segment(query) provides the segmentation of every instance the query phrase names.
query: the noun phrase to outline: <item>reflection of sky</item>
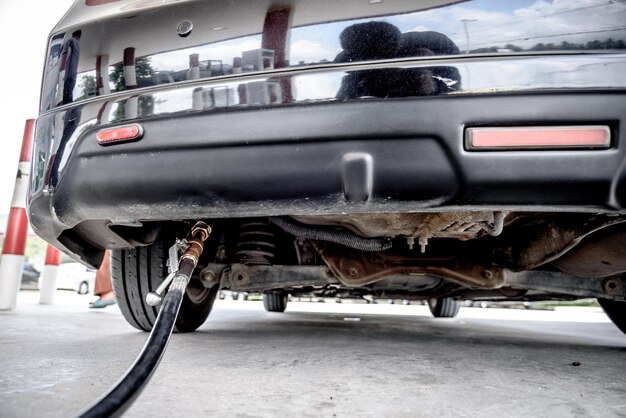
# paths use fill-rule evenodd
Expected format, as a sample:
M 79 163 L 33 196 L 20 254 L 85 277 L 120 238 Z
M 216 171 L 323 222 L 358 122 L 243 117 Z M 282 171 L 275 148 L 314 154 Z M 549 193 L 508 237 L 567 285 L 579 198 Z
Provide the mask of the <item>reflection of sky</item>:
M 495 47 L 503 48 L 509 43 L 526 49 L 540 42 L 559 44 L 564 41 L 572 43 L 585 43 L 593 40 L 626 39 L 626 0 L 507 0 L 475 0 L 432 9 L 399 15 L 336 22 L 293 28 L 290 34 L 290 63 L 295 66 L 302 61 L 306 63 L 314 63 L 324 60 L 332 61 L 341 50 L 339 39 L 340 34 L 346 26 L 371 21 L 385 21 L 398 27 L 401 32 L 422 31 L 436 31 L 449 36 L 463 52 L 468 48 L 463 19 L 466 23 L 470 40 L 469 49 Z M 260 34 L 151 56 L 153 69 L 175 71 L 189 69 L 189 54 L 200 53 L 200 60 L 220 60 L 225 64 L 232 65 L 233 57 L 240 57 L 243 51 L 261 48 L 261 38 Z M 622 28 L 603 34 L 598 30 Z
M 575 43 L 585 43 L 592 40 L 612 38 L 626 38 L 626 5 L 623 0 L 611 2 L 604 0 L 555 0 L 551 2 L 543 1 L 514 1 L 500 2 L 492 0 L 482 0 L 454 6 L 445 14 L 442 9 L 434 9 L 421 15 L 425 18 L 422 24 L 426 29 L 439 31 L 446 34 L 464 50 L 466 41 L 462 19 L 476 20 L 471 22 L 467 22 L 471 48 L 479 48 L 495 46 L 502 47 L 508 43 L 527 48 L 540 42 L 558 44 L 564 41 Z M 597 33 L 597 29 L 622 28 L 621 32 Z M 490 8 L 501 2 L 500 7 Z M 510 6 L 508 11 L 504 5 Z
M 234 57 L 241 57 L 242 52 L 244 51 L 257 49 L 261 47 L 261 35 L 259 34 L 220 42 L 207 45 L 190 48 L 182 50 L 158 54 L 151 56 L 151 61 L 152 65 L 155 70 L 162 69 L 173 71 L 181 70 L 189 68 L 189 55 L 198 53 L 200 61 L 211 59 L 212 60 L 220 60 L 225 64 L 232 65 Z
M 184 88 L 171 91 L 163 92 L 158 94 L 154 104 L 154 113 L 157 114 L 169 113 L 191 109 L 192 105 L 193 88 Z
M 545 58 L 530 62 L 526 60 L 509 60 L 494 67 L 491 63 L 475 62 L 458 66 L 461 76 L 463 90 L 518 90 L 530 87 L 541 89 L 566 88 L 587 87 L 591 86 L 610 89 L 624 84 L 622 68 L 626 65 L 625 60 L 620 58 L 596 60 L 592 58 L 587 60 L 579 59 L 576 63 Z M 296 97 L 298 101 L 327 99 L 335 97 L 342 81 L 342 73 L 331 73 L 327 74 L 310 74 L 298 76 L 294 79 Z M 611 71 L 602 71 L 612 67 L 617 69 Z M 602 79 L 597 76 L 600 71 L 603 75 Z M 529 66 L 533 67 L 534 71 L 529 71 Z
M 352 24 L 370 21 L 383 21 L 393 24 L 403 33 L 413 31 L 436 31 L 448 36 L 463 50 L 467 49 L 463 19 L 468 19 L 467 26 L 470 39 L 470 48 L 503 47 L 509 43 L 526 48 L 541 42 L 559 44 L 564 41 L 572 43 L 585 43 L 592 40 L 604 40 L 610 37 L 614 39 L 626 39 L 626 2 L 622 0 L 609 1 L 605 0 L 555 0 L 551 2 L 530 0 L 478 0 L 429 10 L 399 15 L 324 24 L 293 29 L 291 34 L 292 48 L 291 63 L 297 63 L 302 60 L 306 62 L 315 62 L 325 59 L 332 60 L 341 49 L 339 45 L 339 35 L 344 28 Z M 622 28 L 621 30 L 607 33 L 597 33 L 597 29 Z M 309 48 L 301 51 L 293 46 L 305 45 Z
M 328 23 L 292 28 L 290 34 L 290 63 L 296 66 L 299 62 L 315 63 L 325 60 L 332 61 L 341 50 L 339 35 L 349 25 L 371 21 L 383 21 L 393 24 L 403 33 L 414 31 L 436 31 L 444 34 L 454 41 L 462 52 L 469 48 L 464 30 L 467 25 L 470 49 L 495 47 L 504 48 L 508 43 L 525 49 L 540 43 L 552 43 L 557 45 L 564 41 L 572 43 L 586 43 L 593 40 L 605 40 L 609 38 L 626 40 L 626 0 L 479 0 L 461 2 L 448 6 L 394 16 L 386 16 Z M 153 70 L 181 71 L 189 69 L 189 54 L 199 53 L 200 61 L 219 60 L 228 66 L 232 65 L 234 57 L 241 57 L 243 51 L 258 49 L 261 45 L 261 35 L 257 34 L 196 47 L 153 55 L 150 58 Z M 73 97 L 82 95 L 80 75 Z M 603 34 L 602 29 L 616 29 Z
M 533 58 L 511 59 L 501 62 L 496 68 L 490 63 L 479 61 L 463 63 L 458 66 L 461 76 L 463 90 L 484 90 L 515 91 L 530 87 L 534 89 L 575 88 L 604 88 L 609 89 L 624 85 L 623 75 L 626 59 L 617 56 L 613 58 L 588 56 L 581 56 L 574 58 L 565 59 L 543 58 Z M 346 73 L 336 72 L 326 73 L 306 73 L 293 77 L 293 93 L 296 101 L 301 102 L 334 99 Z M 171 90 L 159 91 L 152 93 L 154 100 L 154 114 L 160 114 L 188 111 L 192 108 L 193 94 L 195 87 L 191 86 Z M 238 81 L 211 87 L 218 89 L 229 89 L 235 96 L 239 85 Z M 233 101 L 229 106 L 238 106 L 237 101 Z M 265 78 L 259 78 L 251 81 L 257 83 Z M 108 115 L 115 115 L 115 106 Z M 606 71 L 612 67 L 613 71 Z M 210 90 L 208 85 L 205 90 Z

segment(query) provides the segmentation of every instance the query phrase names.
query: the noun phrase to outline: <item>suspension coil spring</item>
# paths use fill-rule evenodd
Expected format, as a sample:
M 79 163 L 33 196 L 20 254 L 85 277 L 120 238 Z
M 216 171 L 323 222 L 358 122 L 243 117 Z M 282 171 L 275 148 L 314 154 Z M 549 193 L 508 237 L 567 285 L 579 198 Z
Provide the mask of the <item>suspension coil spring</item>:
M 276 238 L 272 224 L 262 221 L 255 221 L 241 224 L 239 230 L 238 241 L 236 249 L 236 255 L 239 262 L 248 265 L 268 265 L 272 264 L 276 250 Z

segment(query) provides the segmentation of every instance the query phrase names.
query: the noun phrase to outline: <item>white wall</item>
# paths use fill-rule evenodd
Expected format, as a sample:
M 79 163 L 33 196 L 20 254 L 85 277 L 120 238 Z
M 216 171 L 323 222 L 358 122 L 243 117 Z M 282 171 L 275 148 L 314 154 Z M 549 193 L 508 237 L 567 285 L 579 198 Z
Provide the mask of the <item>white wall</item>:
M 23 132 L 24 121 L 29 118 L 36 118 L 38 111 L 40 86 L 48 34 L 72 4 L 73 0 L 0 0 L 0 27 L 2 31 L 0 38 L 0 125 L 1 130 L 0 139 L 0 214 L 5 214 L 9 212 Z

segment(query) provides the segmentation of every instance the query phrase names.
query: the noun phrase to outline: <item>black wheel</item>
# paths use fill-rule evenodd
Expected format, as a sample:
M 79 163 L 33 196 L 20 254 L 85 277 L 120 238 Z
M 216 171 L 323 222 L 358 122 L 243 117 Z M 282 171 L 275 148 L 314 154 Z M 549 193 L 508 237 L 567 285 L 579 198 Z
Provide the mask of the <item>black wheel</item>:
M 237 292 L 231 292 L 231 296 L 233 301 L 235 301 L 239 299 L 239 293 Z
M 146 331 L 150 331 L 157 317 L 159 306 L 153 307 L 145 303 L 145 295 L 150 291 L 156 289 L 167 275 L 167 268 L 166 264 L 168 247 L 162 240 L 157 240 L 153 245 L 127 250 L 111 250 L 112 284 L 120 310 L 127 321 L 135 328 Z M 192 278 L 187 288 L 175 325 L 175 332 L 192 332 L 204 323 L 210 312 L 218 290 L 218 286 L 208 289 L 203 286 L 200 281 Z
M 80 283 L 77 293 L 81 295 L 84 295 L 88 293 L 89 291 L 89 286 L 87 282 L 85 281 L 84 281 Z
M 245 302 L 246 301 L 249 299 L 249 295 L 247 293 L 243 293 L 245 294 L 242 294 L 242 298 Z
M 284 292 L 273 292 L 269 293 L 263 293 L 263 304 L 266 311 L 271 312 L 284 312 L 286 308 L 288 300 L 288 295 Z
M 435 318 L 451 318 L 455 317 L 458 313 L 460 308 L 460 304 L 458 301 L 451 298 L 439 298 L 437 299 L 430 299 L 428 302 L 429 307 L 432 314 Z
M 622 332 L 626 334 L 626 302 L 620 301 L 616 301 L 605 299 L 597 299 L 606 314 L 611 320 Z

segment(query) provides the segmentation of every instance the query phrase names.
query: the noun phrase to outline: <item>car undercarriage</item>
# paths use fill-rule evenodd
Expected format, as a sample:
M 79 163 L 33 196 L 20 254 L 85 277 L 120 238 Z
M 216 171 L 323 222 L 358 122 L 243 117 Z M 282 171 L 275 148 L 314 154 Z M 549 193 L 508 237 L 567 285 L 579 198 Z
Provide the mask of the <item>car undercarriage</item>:
M 327 283 L 313 292 L 333 296 L 351 291 L 390 297 L 427 298 L 446 295 L 478 297 L 482 292 L 485 299 L 502 297 L 532 300 L 534 294 L 546 295 L 539 284 L 538 292 L 513 291 L 507 284 L 524 287 L 524 278 L 512 279 L 516 273 L 536 269 L 553 273 L 553 277 L 568 277 L 605 278 L 618 275 L 626 270 L 624 249 L 617 245 L 625 238 L 626 230 L 623 218 L 574 214 L 567 218 L 560 214 L 471 213 L 465 214 L 457 212 L 448 214 L 370 214 L 343 216 L 299 216 L 298 220 L 279 218 L 242 220 L 232 234 L 237 236 L 236 244 L 226 240 L 218 245 L 215 261 L 223 264 L 218 268 L 224 274 L 225 264 L 237 263 L 226 271 L 226 289 L 245 291 L 255 290 L 260 291 L 289 286 L 288 290 L 298 294 L 307 277 L 316 277 L 316 283 Z M 264 270 L 245 272 L 249 266 L 268 266 L 273 264 L 282 266 L 286 280 L 260 280 Z M 421 231 L 422 235 L 428 234 L 430 241 L 401 232 Z M 320 270 L 290 268 L 286 266 L 322 266 Z M 218 274 L 209 268 L 202 274 L 217 278 Z M 229 280 L 236 276 L 240 272 L 246 280 Z M 365 225 L 373 226 L 367 234 L 361 228 Z M 558 286 L 554 284 L 554 296 L 558 298 Z M 500 225 L 492 223 L 500 216 Z M 417 241 L 424 246 L 413 245 Z M 299 286 L 297 276 L 301 277 Z
M 513 300 L 524 301 L 547 300 L 570 300 L 586 297 L 623 301 L 625 294 L 626 248 L 622 244 L 626 238 L 626 218 L 608 215 L 484 211 L 480 212 L 326 215 L 218 220 L 211 221 L 213 235 L 207 242 L 193 280 L 200 289 L 218 288 L 238 292 L 343 298 L 377 298 L 411 300 Z M 186 222 L 159 225 L 159 239 L 164 239 L 164 247 L 180 231 L 189 226 Z

